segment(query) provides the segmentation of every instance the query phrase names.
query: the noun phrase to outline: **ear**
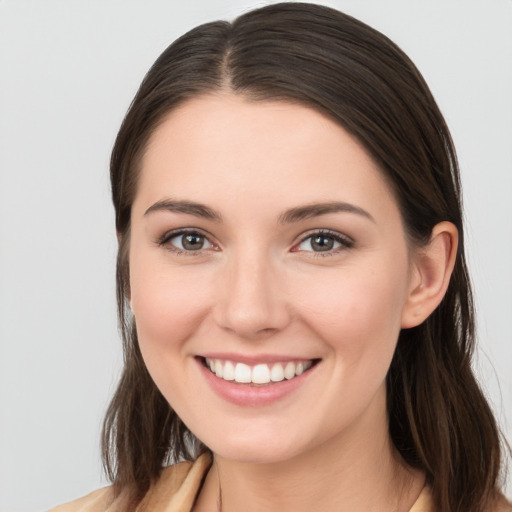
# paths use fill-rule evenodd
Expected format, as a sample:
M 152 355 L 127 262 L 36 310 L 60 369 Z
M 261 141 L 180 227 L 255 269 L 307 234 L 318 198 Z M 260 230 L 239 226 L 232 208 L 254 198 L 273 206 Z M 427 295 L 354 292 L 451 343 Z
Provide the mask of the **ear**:
M 416 250 L 412 257 L 412 264 L 408 296 L 402 315 L 402 328 L 411 328 L 420 324 L 435 310 L 442 300 L 446 292 L 455 263 L 458 245 L 458 231 L 454 224 L 447 222 L 441 222 L 433 228 L 430 240 L 427 246 Z

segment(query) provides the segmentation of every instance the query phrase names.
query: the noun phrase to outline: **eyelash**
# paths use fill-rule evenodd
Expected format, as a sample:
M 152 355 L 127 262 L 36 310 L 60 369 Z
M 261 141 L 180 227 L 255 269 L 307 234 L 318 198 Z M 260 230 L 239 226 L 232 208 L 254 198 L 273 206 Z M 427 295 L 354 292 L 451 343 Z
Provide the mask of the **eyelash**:
M 340 247 L 326 251 L 301 251 L 311 253 L 315 257 L 326 257 L 333 256 L 344 250 L 354 247 L 354 242 L 351 238 L 334 231 L 324 229 L 320 229 L 306 235 L 292 248 L 292 252 L 299 252 L 296 248 L 308 240 L 317 237 L 324 237 L 329 238 L 340 244 Z M 207 249 L 200 249 L 195 251 L 191 250 L 186 250 L 180 249 L 170 244 L 171 240 L 180 236 L 189 235 L 196 235 L 202 237 L 215 247 L 215 244 L 209 240 L 209 236 L 197 229 L 183 229 L 175 231 L 167 232 L 156 241 L 158 245 L 166 248 L 170 251 L 179 256 L 197 256 L 202 254 Z
M 322 237 L 329 238 L 340 244 L 340 247 L 323 252 L 324 251 L 303 251 L 306 252 L 311 252 L 314 256 L 312 257 L 325 257 L 334 256 L 344 250 L 352 248 L 354 245 L 354 241 L 347 236 L 337 232 L 325 229 L 320 229 L 305 235 L 295 247 L 297 247 L 301 245 L 309 239 L 313 239 L 317 237 Z M 295 250 L 294 252 L 299 252 Z
M 204 251 L 204 249 L 196 250 L 197 251 L 179 249 L 171 244 L 170 245 L 170 241 L 175 238 L 186 235 L 194 235 L 202 237 L 215 247 L 215 245 L 209 239 L 208 235 L 196 229 L 180 229 L 182 230 L 173 231 L 165 233 L 157 242 L 158 245 L 164 247 L 168 250 L 179 256 L 196 256 L 201 255 Z

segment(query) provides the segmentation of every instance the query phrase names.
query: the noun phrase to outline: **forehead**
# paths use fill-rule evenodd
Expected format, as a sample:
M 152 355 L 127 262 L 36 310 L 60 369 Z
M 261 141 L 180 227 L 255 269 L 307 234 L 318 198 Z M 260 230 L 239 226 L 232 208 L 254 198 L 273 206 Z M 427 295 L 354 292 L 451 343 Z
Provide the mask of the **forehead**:
M 146 203 L 159 200 L 163 194 L 185 196 L 207 203 L 230 196 L 234 198 L 257 196 L 262 203 L 277 201 L 287 206 L 312 201 L 347 200 L 352 202 L 377 203 L 382 199 L 394 203 L 390 190 L 378 166 L 359 142 L 342 127 L 326 116 L 308 106 L 278 101 L 250 101 L 242 96 L 224 94 L 202 96 L 189 100 L 173 111 L 162 121 L 150 138 L 142 162 L 137 199 L 143 198 Z

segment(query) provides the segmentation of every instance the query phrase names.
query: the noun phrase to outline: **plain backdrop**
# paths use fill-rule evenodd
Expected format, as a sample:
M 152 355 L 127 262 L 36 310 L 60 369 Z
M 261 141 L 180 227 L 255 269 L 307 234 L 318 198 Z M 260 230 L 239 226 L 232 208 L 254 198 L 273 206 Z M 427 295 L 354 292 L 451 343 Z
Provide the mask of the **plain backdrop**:
M 0 0 L 0 511 L 5 512 L 44 510 L 52 505 L 78 497 L 105 483 L 102 478 L 98 445 L 101 419 L 122 363 L 115 311 L 114 270 L 116 244 L 108 179 L 108 157 L 118 127 L 140 81 L 153 61 L 173 39 L 200 23 L 217 19 L 230 19 L 247 10 L 268 3 L 254 0 L 165 1 L 161 0 Z M 510 442 L 512 435 L 512 6 L 511 0 L 401 0 L 341 0 L 324 2 L 357 17 L 385 33 L 407 52 L 427 79 L 450 126 L 460 158 L 464 186 L 469 257 L 476 293 L 480 347 L 474 364 Z

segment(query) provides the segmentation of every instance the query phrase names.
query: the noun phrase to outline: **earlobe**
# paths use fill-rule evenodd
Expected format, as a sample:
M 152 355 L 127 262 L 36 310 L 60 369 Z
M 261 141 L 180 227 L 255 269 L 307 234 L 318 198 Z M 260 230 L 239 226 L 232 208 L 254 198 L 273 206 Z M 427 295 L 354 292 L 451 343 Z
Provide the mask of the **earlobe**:
M 418 250 L 413 256 L 411 277 L 408 298 L 402 314 L 402 328 L 411 328 L 420 324 L 435 310 L 442 300 L 448 287 L 456 259 L 458 244 L 458 231 L 454 224 L 447 222 L 441 222 L 433 228 L 431 238 L 427 246 Z

